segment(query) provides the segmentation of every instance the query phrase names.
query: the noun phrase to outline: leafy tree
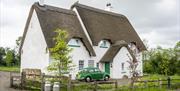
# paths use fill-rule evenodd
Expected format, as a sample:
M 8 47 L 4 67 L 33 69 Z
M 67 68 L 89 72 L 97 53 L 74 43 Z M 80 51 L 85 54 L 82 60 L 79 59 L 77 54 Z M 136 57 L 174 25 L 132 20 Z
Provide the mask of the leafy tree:
M 20 65 L 20 59 L 19 50 L 22 39 L 22 35 L 21 37 L 20 35 L 16 41 L 16 43 L 15 52 L 16 50 L 15 55 L 15 65 Z
M 55 31 L 57 35 L 54 39 L 55 43 L 55 46 L 52 48 L 50 48 L 50 54 L 52 58 L 53 59 L 48 67 L 48 71 L 55 73 L 56 75 L 63 76 L 61 75 L 65 74 L 70 71 L 73 66 L 70 64 L 72 64 L 71 57 L 70 58 L 69 54 L 71 51 L 71 50 L 68 46 L 66 42 L 67 38 L 67 36 L 68 36 L 66 31 L 65 30 L 57 29 Z
M 5 61 L 7 66 L 13 66 L 15 62 L 15 57 L 14 50 L 7 49 L 6 58 L 5 56 Z
M 165 51 L 163 51 L 161 55 L 160 53 L 161 61 L 160 59 L 161 63 L 160 66 L 159 66 L 161 70 L 161 73 L 165 75 L 168 75 L 168 72 L 170 72 L 169 69 L 168 65 L 169 67 L 170 58 L 167 52 Z
M 5 58 L 6 52 L 5 54 L 5 49 L 2 47 L 0 47 L 0 65 L 5 65 L 4 56 Z
M 180 67 L 180 41 L 178 41 L 175 46 L 174 48 L 175 54 L 176 59 L 175 57 L 176 61 L 177 59 L 176 64 L 176 73 L 180 75 L 180 69 L 179 71 Z
M 148 59 L 145 60 L 143 64 L 144 64 L 143 66 L 144 70 L 142 70 L 146 73 L 153 73 L 153 74 L 155 73 L 167 75 L 173 75 L 177 73 L 180 74 L 179 67 L 180 69 L 180 63 L 179 59 L 180 51 L 180 42 L 178 42 L 174 48 L 163 49 L 162 47 L 158 46 L 157 48 L 153 49 L 152 49 L 146 53 L 148 55 Z

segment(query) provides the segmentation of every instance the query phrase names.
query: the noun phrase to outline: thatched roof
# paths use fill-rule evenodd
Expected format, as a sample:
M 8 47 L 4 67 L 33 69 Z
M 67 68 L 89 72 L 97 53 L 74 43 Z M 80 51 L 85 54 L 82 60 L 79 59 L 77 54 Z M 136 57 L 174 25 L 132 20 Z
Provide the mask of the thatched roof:
M 102 39 L 106 39 L 111 41 L 111 43 L 115 43 L 116 41 L 123 40 L 127 42 L 128 43 L 134 42 L 136 43 L 139 50 L 141 51 L 146 49 L 143 43 L 134 29 L 126 17 L 123 15 L 111 12 L 106 11 L 91 7 L 87 6 L 77 3 L 76 3 L 71 7 L 73 8 L 74 6 L 77 10 L 85 26 L 86 27 L 91 39 L 92 39 L 93 45 L 98 45 L 98 44 Z
M 116 41 L 107 51 L 101 59 L 100 62 L 108 62 L 113 61 L 114 57 L 115 57 L 122 47 L 126 47 L 128 51 L 133 59 L 134 62 L 138 61 L 137 60 L 132 51 L 128 46 L 127 42 L 120 40 L 122 41 Z
M 106 11 L 87 6 L 81 4 L 75 3 L 72 7 L 72 8 L 76 8 L 82 20 L 82 21 L 86 28 L 91 40 L 92 40 L 93 46 L 97 46 L 100 41 L 104 39 L 109 40 L 114 45 L 116 41 L 123 40 L 128 43 L 135 42 L 139 50 L 141 51 L 146 49 L 143 43 L 130 23 L 127 18 L 123 15 Z M 47 44 L 48 48 L 50 48 L 54 46 L 55 42 L 53 41 L 53 37 L 57 34 L 53 31 L 58 28 L 66 30 L 69 34 L 67 42 L 72 38 L 77 38 L 81 39 L 84 45 L 91 56 L 95 56 L 96 55 L 93 49 L 93 48 L 84 32 L 82 27 L 75 12 L 71 9 L 64 9 L 51 6 L 47 5 L 41 6 L 37 3 L 34 3 L 31 8 L 26 24 L 24 31 L 22 42 L 20 47 L 20 51 L 21 50 L 29 25 L 32 15 L 33 11 L 35 10 L 37 14 L 39 22 Z M 116 46 L 112 45 L 109 50 L 110 50 L 112 51 L 106 53 L 106 55 L 113 56 L 120 47 L 120 45 Z
M 49 48 L 53 47 L 55 43 L 53 40 L 53 39 L 56 34 L 54 31 L 55 30 L 58 28 L 66 30 L 68 33 L 68 38 L 67 42 L 72 38 L 80 38 L 88 51 L 90 54 L 90 55 L 94 56 L 96 55 L 94 51 L 85 34 L 75 13 L 74 11 L 60 8 L 55 7 L 47 5 L 43 6 L 41 6 L 37 3 L 34 3 L 30 11 L 29 18 L 28 18 L 26 26 L 24 31 L 23 40 L 24 41 L 25 36 L 29 25 L 29 23 L 34 9 L 36 11 L 40 25 L 42 29 L 42 31 L 48 47 Z M 23 44 L 23 43 L 22 41 L 22 43 L 21 48 Z

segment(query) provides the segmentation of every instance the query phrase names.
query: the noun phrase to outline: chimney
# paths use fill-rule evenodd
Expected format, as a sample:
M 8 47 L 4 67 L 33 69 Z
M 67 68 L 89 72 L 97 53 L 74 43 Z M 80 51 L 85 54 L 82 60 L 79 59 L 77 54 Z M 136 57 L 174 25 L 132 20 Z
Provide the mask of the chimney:
M 110 11 L 111 11 L 112 8 L 111 3 L 107 3 L 106 6 L 105 10 Z
M 39 0 L 39 4 L 40 6 L 44 6 L 44 0 Z

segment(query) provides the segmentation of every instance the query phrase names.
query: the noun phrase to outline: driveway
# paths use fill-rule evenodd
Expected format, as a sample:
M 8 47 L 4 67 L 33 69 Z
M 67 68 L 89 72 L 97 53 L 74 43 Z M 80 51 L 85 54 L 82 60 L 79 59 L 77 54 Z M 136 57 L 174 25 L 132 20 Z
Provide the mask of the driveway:
M 0 91 L 24 91 L 26 90 L 22 90 L 10 88 L 10 72 L 6 72 L 0 71 Z M 17 72 L 17 74 L 18 74 L 18 73 Z

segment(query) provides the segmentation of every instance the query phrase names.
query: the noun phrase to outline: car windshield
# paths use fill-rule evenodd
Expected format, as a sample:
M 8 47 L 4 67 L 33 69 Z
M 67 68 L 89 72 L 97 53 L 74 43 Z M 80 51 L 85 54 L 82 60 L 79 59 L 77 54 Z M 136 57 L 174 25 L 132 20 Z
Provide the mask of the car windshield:
M 85 68 L 80 71 L 81 72 L 99 72 L 101 71 L 97 68 Z
M 87 72 L 87 69 L 83 69 L 79 72 Z
M 89 69 L 88 72 L 94 72 L 94 69 Z
M 99 72 L 101 71 L 97 68 L 95 68 L 95 72 Z

